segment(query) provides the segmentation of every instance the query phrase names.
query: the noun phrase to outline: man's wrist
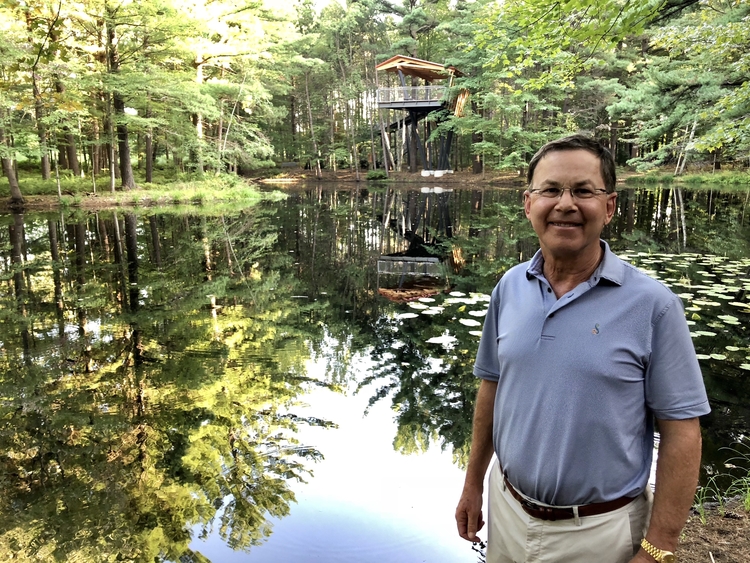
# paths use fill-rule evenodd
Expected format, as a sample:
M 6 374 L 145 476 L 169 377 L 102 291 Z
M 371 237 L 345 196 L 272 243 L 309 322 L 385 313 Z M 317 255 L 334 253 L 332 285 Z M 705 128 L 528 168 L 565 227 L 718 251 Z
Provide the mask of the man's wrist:
M 641 551 L 645 552 L 652 560 L 658 563 L 676 563 L 677 560 L 674 554 L 671 550 L 660 548 L 654 545 L 645 538 L 643 538 L 641 542 Z

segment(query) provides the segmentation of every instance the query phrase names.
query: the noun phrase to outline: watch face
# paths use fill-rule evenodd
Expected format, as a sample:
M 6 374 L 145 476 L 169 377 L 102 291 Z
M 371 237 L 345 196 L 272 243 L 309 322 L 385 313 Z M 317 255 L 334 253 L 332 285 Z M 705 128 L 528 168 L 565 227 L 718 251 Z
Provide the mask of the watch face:
M 668 554 L 664 554 L 660 560 L 664 563 L 676 563 L 676 558 L 673 554 L 669 553 Z

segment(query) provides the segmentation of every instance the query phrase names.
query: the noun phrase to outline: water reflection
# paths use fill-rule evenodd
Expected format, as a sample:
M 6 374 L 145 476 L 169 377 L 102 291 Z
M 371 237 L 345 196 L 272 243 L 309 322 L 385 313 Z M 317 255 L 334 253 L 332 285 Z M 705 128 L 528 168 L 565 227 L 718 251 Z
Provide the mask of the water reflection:
M 384 188 L 311 189 L 291 193 L 287 199 L 224 215 L 166 213 L 73 213 L 1 217 L 0 242 L 4 248 L 0 292 L 0 487 L 0 555 L 16 554 L 45 561 L 122 559 L 128 561 L 195 559 L 193 531 L 239 550 L 259 545 L 290 510 L 298 480 L 309 480 L 313 463 L 329 453 L 336 460 L 336 444 L 304 429 L 326 432 L 339 420 L 335 407 L 299 407 L 321 389 L 340 397 L 348 390 L 359 390 L 358 409 L 395 411 L 396 429 L 385 428 L 393 449 L 406 454 L 443 449 L 460 468 L 466 462 L 476 381 L 471 372 L 488 293 L 505 270 L 536 251 L 535 237 L 521 211 L 520 190 L 457 190 L 427 197 L 418 187 Z M 718 474 L 731 454 L 721 450 L 750 431 L 747 327 L 750 322 L 750 234 L 744 220 L 748 193 L 658 189 L 620 191 L 617 216 L 605 234 L 615 250 L 672 286 L 685 302 L 715 412 L 703 422 L 707 471 Z M 443 261 L 450 291 L 405 304 L 380 297 L 377 261 L 385 255 L 407 255 L 418 247 Z M 397 475 L 396 465 L 382 457 L 381 475 Z M 311 358 L 321 367 L 314 375 L 307 370 Z M 353 471 L 334 464 L 330 472 Z
M 0 457 L 2 469 L 0 548 L 8 560 L 16 553 L 42 560 L 90 561 L 114 558 L 131 561 L 175 560 L 189 552 L 190 527 L 219 521 L 219 534 L 235 550 L 258 544 L 269 532 L 267 518 L 285 516 L 294 497 L 288 483 L 307 475 L 309 462 L 322 456 L 315 447 L 300 444 L 289 431 L 303 425 L 330 426 L 324 418 L 297 416 L 293 407 L 307 380 L 303 366 L 308 334 L 299 330 L 289 295 L 273 291 L 279 280 L 278 272 L 260 273 L 255 265 L 264 241 L 273 241 L 272 228 L 248 212 L 234 218 L 144 217 L 129 213 L 124 216 L 36 219 L 13 216 L 7 229 L 11 260 L 4 267 L 2 342 Z

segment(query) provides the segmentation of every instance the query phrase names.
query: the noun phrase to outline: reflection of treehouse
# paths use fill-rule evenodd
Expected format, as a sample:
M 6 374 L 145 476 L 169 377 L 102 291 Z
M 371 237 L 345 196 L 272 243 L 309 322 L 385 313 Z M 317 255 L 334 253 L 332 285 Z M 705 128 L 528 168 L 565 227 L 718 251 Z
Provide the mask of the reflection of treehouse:
M 453 139 L 453 131 L 449 130 L 440 136 L 437 144 L 428 140 L 433 130 L 448 119 L 449 115 L 461 116 L 469 95 L 468 90 L 460 89 L 456 94 L 453 90 L 455 76 L 463 76 L 456 68 L 405 56 L 397 55 L 377 65 L 375 69 L 398 74 L 401 86 L 393 88 L 378 88 L 377 95 L 378 108 L 389 110 L 403 110 L 407 115 L 403 118 L 380 128 L 385 146 L 390 147 L 390 133 L 401 127 L 405 129 L 407 140 L 404 145 L 408 158 L 410 172 L 416 172 L 418 158 L 423 168 L 422 175 L 441 177 L 445 172 L 450 172 L 450 152 Z M 424 119 L 432 112 L 438 112 L 435 123 Z M 424 143 L 419 132 L 419 121 L 423 121 Z M 432 82 L 448 79 L 447 85 L 433 85 Z M 411 77 L 411 85 L 407 85 L 406 76 Z M 420 78 L 424 81 L 423 86 L 417 83 Z
M 393 301 L 406 301 L 435 294 L 446 289 L 449 285 L 447 271 L 444 261 L 445 256 L 437 256 L 438 245 L 443 239 L 451 238 L 453 229 L 449 211 L 448 201 L 452 190 L 439 188 L 422 188 L 421 193 L 410 192 L 400 206 L 400 210 L 393 209 L 397 194 L 396 193 L 388 200 L 387 213 L 382 219 L 385 228 L 396 232 L 409 244 L 407 250 L 379 256 L 377 265 L 379 294 Z

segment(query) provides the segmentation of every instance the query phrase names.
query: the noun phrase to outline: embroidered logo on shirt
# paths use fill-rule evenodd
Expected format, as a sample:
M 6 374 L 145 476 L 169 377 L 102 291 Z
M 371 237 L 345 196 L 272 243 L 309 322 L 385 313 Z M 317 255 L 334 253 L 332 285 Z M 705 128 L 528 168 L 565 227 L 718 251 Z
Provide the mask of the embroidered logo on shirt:
M 595 328 L 593 329 L 592 330 L 592 334 L 596 335 L 599 334 L 600 330 L 599 328 L 600 326 L 599 324 L 595 324 Z

